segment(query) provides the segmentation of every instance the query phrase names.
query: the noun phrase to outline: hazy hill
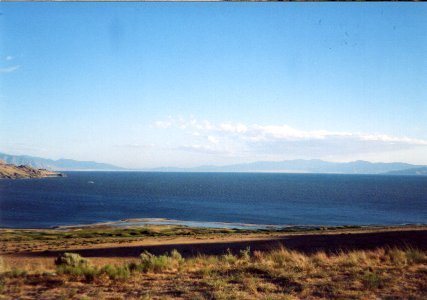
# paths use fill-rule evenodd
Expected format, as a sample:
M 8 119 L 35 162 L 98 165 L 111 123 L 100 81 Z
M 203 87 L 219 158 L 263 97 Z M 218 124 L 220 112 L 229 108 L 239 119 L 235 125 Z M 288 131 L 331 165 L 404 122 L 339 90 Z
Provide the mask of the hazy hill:
M 68 159 L 64 159 L 54 160 L 37 157 L 22 155 L 11 155 L 0 153 L 0 160 L 2 160 L 9 164 L 20 165 L 26 165 L 30 166 L 34 168 L 41 168 L 45 169 L 62 171 L 71 170 L 85 170 L 108 171 L 113 171 L 124 170 L 124 169 L 113 165 L 88 161 L 79 161 Z
M 387 172 L 386 174 L 391 175 L 418 175 L 427 176 L 427 167 L 420 167 L 418 168 L 413 168 L 401 170 Z
M 358 161 L 341 163 L 318 160 L 299 160 L 292 160 L 276 162 L 269 161 L 219 166 L 203 166 L 191 168 L 160 168 L 152 169 L 152 171 L 177 172 L 272 172 L 295 173 L 330 173 L 353 174 L 379 174 L 394 171 L 398 171 L 422 166 L 413 165 L 405 163 L 373 163 L 366 161 Z
M 166 172 L 269 172 L 292 173 L 326 173 L 349 174 L 379 174 L 402 175 L 426 175 L 427 166 L 415 165 L 397 162 L 389 163 L 374 163 L 366 161 L 340 162 L 329 162 L 316 159 L 310 160 L 296 159 L 298 160 L 275 161 L 266 161 L 218 166 L 201 166 L 190 168 L 185 168 L 165 167 L 149 169 L 143 171 Z M 64 171 L 78 170 L 87 171 L 91 170 L 98 171 L 113 171 L 128 170 L 123 168 L 108 164 L 89 161 L 80 161 L 68 159 L 64 159 L 54 160 L 23 155 L 11 155 L 0 153 L 0 160 L 4 160 L 6 163 L 18 165 L 27 165 L 38 169 L 42 168 L 51 170 Z

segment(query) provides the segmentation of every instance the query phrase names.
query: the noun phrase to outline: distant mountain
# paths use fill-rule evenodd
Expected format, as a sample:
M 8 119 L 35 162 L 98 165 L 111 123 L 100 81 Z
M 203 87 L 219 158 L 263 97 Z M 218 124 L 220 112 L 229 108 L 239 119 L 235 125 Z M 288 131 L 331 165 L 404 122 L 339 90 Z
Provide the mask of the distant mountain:
M 189 168 L 164 167 L 145 170 L 143 171 L 166 172 L 266 172 L 289 173 L 309 173 L 354 174 L 378 174 L 401 175 L 427 175 L 427 166 L 407 164 L 398 162 L 388 163 L 374 163 L 366 161 L 357 161 L 340 163 L 336 162 L 329 162 L 316 159 L 310 160 L 296 159 L 298 160 L 277 161 L 266 161 L 218 166 L 201 166 Z M 108 164 L 89 161 L 79 161 L 68 159 L 53 160 L 37 157 L 11 155 L 0 153 L 0 159 L 9 164 L 20 165 L 27 165 L 39 169 L 44 169 L 60 171 L 82 170 L 83 171 L 120 171 L 131 170 Z
M 298 159 L 278 162 L 264 161 L 250 163 L 219 166 L 203 166 L 191 168 L 160 168 L 152 169 L 149 171 L 168 172 L 270 172 L 293 173 L 328 173 L 351 174 L 380 174 L 390 172 L 420 167 L 424 167 L 405 163 L 373 163 L 366 161 L 357 161 L 341 163 L 318 160 L 304 160 Z
M 412 175 L 427 176 L 427 167 L 416 167 L 418 168 L 403 169 L 405 170 L 390 171 L 385 174 L 392 175 Z
M 68 159 L 64 159 L 54 160 L 37 157 L 28 156 L 24 155 L 11 155 L 0 153 L 0 160 L 2 160 L 9 164 L 20 165 L 25 165 L 30 166 L 37 169 L 44 169 L 60 171 L 83 170 L 87 171 L 91 170 L 96 171 L 114 171 L 125 170 L 125 169 L 112 165 L 108 164 L 100 163 L 89 161 L 79 161 Z

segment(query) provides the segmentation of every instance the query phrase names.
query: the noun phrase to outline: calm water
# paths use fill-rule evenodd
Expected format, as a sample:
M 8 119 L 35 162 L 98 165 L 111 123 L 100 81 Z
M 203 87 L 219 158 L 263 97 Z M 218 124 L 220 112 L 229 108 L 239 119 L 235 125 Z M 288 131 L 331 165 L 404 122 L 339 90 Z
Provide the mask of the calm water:
M 83 224 L 133 218 L 161 218 L 205 222 L 221 222 L 288 225 L 350 225 L 427 223 L 427 177 L 364 175 L 277 174 L 213 173 L 154 173 L 132 172 L 66 172 L 68 177 L 27 180 L 0 180 L 0 227 L 35 228 L 74 224 Z

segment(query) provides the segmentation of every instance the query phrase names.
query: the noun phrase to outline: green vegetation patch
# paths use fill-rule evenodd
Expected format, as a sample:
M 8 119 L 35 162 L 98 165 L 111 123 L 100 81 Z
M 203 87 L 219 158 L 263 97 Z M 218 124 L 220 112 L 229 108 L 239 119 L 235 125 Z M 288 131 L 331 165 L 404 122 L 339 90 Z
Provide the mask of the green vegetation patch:
M 183 226 L 178 226 L 146 225 L 142 227 L 120 228 L 89 228 L 67 229 L 34 230 L 16 229 L 0 230 L 1 234 L 0 241 L 7 242 L 38 241 L 52 241 L 76 239 L 99 238 L 138 238 L 145 237 L 168 236 L 208 235 L 213 234 L 251 233 L 260 231 L 254 230 L 231 229 L 225 228 L 195 228 Z
M 344 230 L 361 229 L 361 227 L 355 226 L 323 227 L 310 227 L 304 226 L 288 227 L 280 229 L 270 228 L 272 229 L 253 229 L 231 228 L 208 228 L 190 227 L 178 225 L 145 225 L 137 227 L 127 227 L 123 228 L 119 227 L 84 227 L 65 229 L 0 229 L 0 242 L 7 242 L 44 241 L 56 241 L 78 239 L 92 239 L 99 238 L 103 239 L 114 238 L 132 238 L 155 237 L 166 236 L 170 237 L 177 236 L 216 235 L 241 234 L 260 233 L 296 233 L 322 231 L 329 231 Z

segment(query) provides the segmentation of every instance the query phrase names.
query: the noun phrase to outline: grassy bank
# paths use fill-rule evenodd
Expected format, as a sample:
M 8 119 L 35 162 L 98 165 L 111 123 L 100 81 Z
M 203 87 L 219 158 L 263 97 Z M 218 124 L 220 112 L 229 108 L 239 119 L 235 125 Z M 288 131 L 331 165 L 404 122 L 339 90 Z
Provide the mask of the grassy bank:
M 143 241 L 150 238 L 164 238 L 187 237 L 193 238 L 228 237 L 235 236 L 239 237 L 250 236 L 256 236 L 271 237 L 287 235 L 342 233 L 371 232 L 394 230 L 425 230 L 427 226 L 417 226 L 413 225 L 409 226 L 383 227 L 340 226 L 328 227 L 324 226 L 304 227 L 292 227 L 281 229 L 246 229 L 224 228 L 201 228 L 173 225 L 144 225 L 146 226 L 130 227 L 94 226 L 87 226 L 64 229 L 0 229 L 0 253 L 12 253 L 38 251 L 42 251 L 52 249 L 66 249 L 78 246 L 84 246 L 110 243 L 111 244 L 122 244 L 137 241 Z
M 132 262 L 124 264 L 95 265 L 88 259 L 81 258 L 77 255 L 68 255 L 56 260 L 56 270 L 33 269 L 24 271 L 2 265 L 0 280 L 1 299 L 169 299 L 344 299 L 400 299 L 423 299 L 427 293 L 427 259 L 426 252 L 413 249 L 380 248 L 372 251 L 354 251 L 331 254 L 320 252 L 308 255 L 282 248 L 266 252 L 252 251 L 248 248 L 236 253 L 229 252 L 222 255 L 210 256 L 201 255 L 184 259 L 177 250 L 157 256 L 145 252 Z
M 184 251 L 185 255 L 193 255 L 198 252 L 212 254 L 217 254 L 212 247 L 203 247 L 199 246 L 193 252 L 189 246 L 183 248 L 183 245 L 191 243 L 222 243 L 221 247 L 223 251 L 228 247 L 235 249 L 244 248 L 243 241 L 251 241 L 254 250 L 264 250 L 271 245 L 286 239 L 288 247 L 298 250 L 311 247 L 317 250 L 328 249 L 332 244 L 336 248 L 352 249 L 357 248 L 366 250 L 384 246 L 400 246 L 408 244 L 417 248 L 427 249 L 427 243 L 423 242 L 424 237 L 413 233 L 423 231 L 427 234 L 427 226 L 367 227 L 348 226 L 334 227 L 291 227 L 280 230 L 274 229 L 269 230 L 261 229 L 256 230 L 220 228 L 197 228 L 174 225 L 146 225 L 137 227 L 112 227 L 104 226 L 82 227 L 62 229 L 0 229 L 0 255 L 12 255 L 20 253 L 42 253 L 48 251 L 52 257 L 59 252 L 79 249 L 112 248 L 127 247 L 128 251 L 121 249 L 122 253 L 126 252 L 130 255 L 134 256 L 138 255 L 137 249 L 131 250 L 130 246 L 144 246 L 157 245 L 158 250 L 153 248 L 147 249 L 158 254 L 172 250 L 158 247 L 163 244 L 181 244 L 180 251 Z M 344 237 L 348 234 L 357 234 L 361 240 L 356 242 Z M 270 243 L 259 243 L 255 245 L 255 240 L 270 240 Z M 225 242 L 234 244 L 227 247 Z M 93 250 L 90 256 L 96 256 Z M 327 235 L 331 238 L 321 238 Z M 304 235 L 308 238 L 306 243 Z M 386 239 L 386 233 L 390 233 Z M 364 234 L 365 238 L 360 237 Z
M 120 238 L 168 236 L 211 235 L 241 233 L 294 233 L 334 231 L 343 230 L 370 230 L 380 228 L 394 228 L 392 227 L 372 227 L 350 226 L 333 226 L 329 227 L 325 226 L 299 227 L 298 226 L 281 229 L 251 229 L 229 228 L 204 228 L 175 225 L 143 225 L 145 226 L 125 227 L 103 226 L 85 226 L 66 229 L 0 229 L 1 234 L 0 241 L 8 242 L 19 241 L 52 240 L 64 240 L 84 238 Z
M 90 227 L 40 230 L 26 229 L 0 229 L 0 299 L 265 299 L 422 299 L 427 292 L 427 231 L 425 226 L 377 227 L 335 227 L 291 228 L 284 230 L 258 230 L 193 228 L 182 226 L 150 225 L 141 227 L 118 228 L 114 227 Z M 79 253 L 63 256 L 64 252 Z

